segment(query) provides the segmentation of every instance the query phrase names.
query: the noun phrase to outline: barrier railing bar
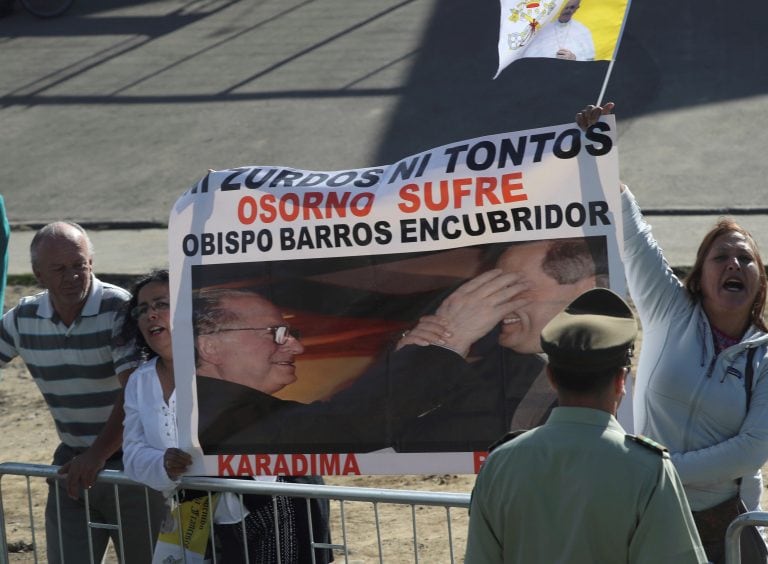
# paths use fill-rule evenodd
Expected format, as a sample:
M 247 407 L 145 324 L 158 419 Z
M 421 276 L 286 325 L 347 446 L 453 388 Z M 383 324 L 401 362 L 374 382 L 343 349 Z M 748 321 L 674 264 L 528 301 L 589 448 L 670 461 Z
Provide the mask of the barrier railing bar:
M 182 522 L 181 511 L 181 505 L 178 498 L 178 492 L 174 492 L 174 497 L 176 502 L 174 508 L 176 523 L 180 524 Z M 183 531 L 181 525 L 176 527 L 179 544 L 179 546 L 183 546 Z M 182 550 L 182 556 L 184 564 L 187 564 L 187 557 L 186 550 Z
M 271 502 L 272 500 L 273 511 L 274 531 L 275 537 L 277 561 L 277 564 L 281 564 L 282 560 L 281 550 L 281 546 L 279 541 L 280 537 L 279 532 L 279 523 L 280 519 L 279 514 L 277 497 L 272 495 Z M 244 543 L 247 539 L 245 533 L 245 527 L 244 530 Z M 245 520 L 243 518 L 242 523 L 245 524 Z M 248 560 L 246 560 L 246 564 L 250 564 Z M 247 547 L 246 552 L 247 554 Z M 242 500 L 241 503 L 242 506 Z
M 117 485 L 113 485 L 113 489 L 115 498 L 117 524 L 116 528 L 118 533 L 119 551 L 121 562 L 126 562 L 124 540 L 123 535 L 122 520 L 120 504 L 120 499 Z M 111 527 L 102 527 L 114 530 L 115 527 L 109 526 Z M 147 525 L 151 525 L 149 521 Z
M 88 534 L 87 533 L 89 552 L 89 560 L 91 564 L 95 564 L 95 560 L 92 537 L 92 522 L 90 508 L 89 489 L 84 490 L 84 501 L 86 513 L 86 519 L 88 526 L 87 528 Z M 63 549 L 63 533 L 61 528 L 62 518 L 60 512 L 57 516 L 57 521 L 59 526 L 60 553 L 62 556 L 62 560 L 65 560 Z M 57 486 L 57 509 L 59 506 L 58 501 L 60 488 Z
M 379 561 L 380 564 L 383 564 L 383 551 L 381 535 L 380 527 L 380 523 L 378 511 L 378 501 L 373 501 L 373 506 L 376 532 Z
M 450 563 L 454 564 L 455 561 L 453 548 L 452 525 L 451 518 L 450 507 L 445 507 L 446 514 L 446 518 L 448 537 L 449 552 L 450 558 Z
M 58 538 L 59 550 L 59 554 L 64 554 L 63 547 L 63 535 L 61 513 L 61 504 L 60 500 L 61 490 L 60 482 L 58 480 L 54 482 L 54 490 L 56 503 L 57 521 Z M 91 561 L 93 561 L 93 557 L 91 554 Z M 62 555 L 62 560 L 64 559 Z
M 348 564 L 349 553 L 346 547 L 348 546 L 347 542 L 346 525 L 345 514 L 345 510 L 344 499 L 339 500 L 340 513 L 340 517 L 342 533 L 342 541 L 344 545 L 344 554 L 345 564 Z
M 150 525 L 147 529 L 149 543 L 148 546 L 152 548 L 154 540 L 152 537 L 151 516 L 149 496 L 149 491 L 145 487 L 144 492 L 147 524 L 148 522 Z
M 311 504 L 310 499 L 306 498 L 305 501 L 305 508 L 307 513 L 308 523 L 308 530 L 310 538 L 311 558 L 312 564 L 316 564 L 316 557 L 315 553 L 316 545 L 315 543 L 313 526 L 311 510 Z
M 32 497 L 31 484 L 30 477 L 27 475 L 26 480 L 27 497 L 29 517 L 31 526 L 32 543 L 33 547 L 34 558 L 35 564 L 38 562 L 37 547 L 35 532 L 34 519 Z
M 318 485 L 281 482 L 263 482 L 214 477 L 199 477 L 183 477 L 180 482 L 181 488 L 210 490 L 214 492 L 229 491 L 239 493 L 251 493 L 261 495 L 276 495 L 352 501 L 393 503 L 402 505 L 447 506 L 469 509 L 470 504 L 470 494 L 447 492 L 433 492 L 414 490 L 393 490 L 377 488 Z M 61 479 L 61 475 L 57 474 L 57 466 L 11 462 L 0 463 L 0 475 L 14 475 Z M 114 470 L 102 470 L 99 475 L 100 479 L 120 485 L 138 485 L 121 472 Z
M 411 505 L 412 528 L 413 534 L 414 563 L 418 564 L 418 541 L 417 537 L 416 514 L 415 509 L 416 511 L 416 505 Z
M 727 528 L 725 542 L 726 564 L 741 564 L 740 539 L 741 533 L 744 527 L 751 526 L 763 526 L 768 525 L 768 512 L 756 511 L 752 511 L 740 515 L 733 520 Z
M 447 520 L 450 563 L 455 561 L 450 507 L 469 508 L 470 495 L 458 493 L 319 485 L 278 482 L 266 482 L 216 477 L 183 477 L 179 488 L 208 490 L 210 504 L 212 492 L 232 492 L 238 494 L 242 503 L 242 494 L 270 496 L 273 502 L 273 511 L 277 510 L 277 496 L 305 498 L 312 546 L 313 562 L 316 557 L 314 550 L 318 548 L 338 550 L 337 558 L 343 554 L 345 564 L 349 564 L 348 536 L 345 506 L 346 501 L 356 501 L 373 505 L 379 562 L 384 563 L 383 532 L 380 518 L 379 503 L 407 505 L 411 508 L 413 539 L 414 562 L 418 564 L 420 560 L 416 514 L 416 506 L 445 507 Z M 7 462 L 0 464 L 0 480 L 6 475 L 24 476 L 27 482 L 28 502 L 33 545 L 36 563 L 38 546 L 35 538 L 32 495 L 30 477 L 53 479 L 53 483 L 57 514 L 61 516 L 62 475 L 57 474 L 60 467 L 38 464 Z M 312 498 L 339 502 L 339 514 L 343 544 L 329 543 L 316 543 L 311 526 L 312 519 L 310 502 Z M 98 477 L 99 481 L 114 484 L 118 525 L 92 522 L 88 492 L 85 491 L 86 516 L 89 522 L 88 540 L 91 563 L 94 561 L 94 543 L 91 530 L 102 529 L 118 530 L 120 556 L 125 554 L 118 485 L 135 486 L 135 482 L 127 478 L 122 472 L 114 470 L 103 470 Z M 0 491 L 0 564 L 8 562 L 8 545 L 2 496 Z M 59 551 L 63 554 L 63 536 L 59 517 Z M 275 535 L 279 546 L 279 519 L 275 520 Z M 145 504 L 150 495 L 145 487 Z M 147 508 L 147 521 L 152 518 Z M 214 549 L 213 557 L 216 564 L 216 553 Z M 282 553 L 278 553 L 278 558 L 282 559 Z
M 216 546 L 215 541 L 214 524 L 213 511 L 209 520 L 209 536 L 211 544 L 211 549 L 213 561 L 213 564 L 217 564 Z M 209 508 L 213 507 L 213 499 L 212 492 L 208 491 L 207 494 L 208 498 Z M 240 497 L 241 507 L 242 505 L 242 494 Z

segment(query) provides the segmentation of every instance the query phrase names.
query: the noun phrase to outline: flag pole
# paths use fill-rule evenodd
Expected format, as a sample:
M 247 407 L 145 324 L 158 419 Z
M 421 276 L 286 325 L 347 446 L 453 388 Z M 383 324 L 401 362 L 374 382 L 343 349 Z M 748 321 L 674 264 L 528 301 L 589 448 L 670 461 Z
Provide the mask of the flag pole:
M 627 0 L 627 4 L 619 33 L 609 65 L 600 91 L 596 105 L 600 106 L 604 97 L 618 51 L 628 16 L 631 4 L 631 0 Z

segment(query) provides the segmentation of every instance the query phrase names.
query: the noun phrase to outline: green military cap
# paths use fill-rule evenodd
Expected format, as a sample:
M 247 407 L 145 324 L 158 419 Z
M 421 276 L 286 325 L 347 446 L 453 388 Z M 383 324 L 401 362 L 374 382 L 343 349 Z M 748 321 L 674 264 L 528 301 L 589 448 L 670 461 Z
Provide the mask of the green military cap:
M 631 310 L 621 297 L 608 289 L 596 288 L 587 291 L 577 298 L 545 326 L 541 334 L 542 349 L 548 356 L 549 364 L 555 368 L 592 371 L 623 367 L 628 365 L 637 331 L 637 324 Z

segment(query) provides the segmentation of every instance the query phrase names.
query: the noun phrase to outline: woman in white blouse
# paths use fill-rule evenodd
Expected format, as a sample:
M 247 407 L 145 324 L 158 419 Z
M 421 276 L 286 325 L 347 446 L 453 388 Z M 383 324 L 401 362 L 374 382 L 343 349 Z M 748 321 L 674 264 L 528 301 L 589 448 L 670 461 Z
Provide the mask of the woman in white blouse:
M 125 391 L 127 401 L 124 428 L 123 447 L 126 459 L 125 472 L 132 479 L 145 484 L 170 496 L 176 488 L 179 478 L 191 463 L 191 456 L 177 448 L 175 413 L 176 401 L 169 316 L 168 270 L 154 272 L 137 283 L 130 303 L 131 309 L 127 317 L 124 332 L 133 333 L 125 337 L 135 337 L 137 347 L 146 361 L 131 376 Z
M 132 374 L 125 390 L 125 413 L 123 443 L 125 473 L 132 479 L 162 492 L 170 498 L 178 486 L 180 478 L 192 462 L 190 455 L 179 449 L 176 431 L 176 401 L 171 336 L 168 270 L 157 270 L 139 280 L 134 286 L 121 335 L 124 340 L 134 339 L 138 349 L 146 361 Z M 221 561 L 235 563 L 244 561 L 242 534 L 244 519 L 250 562 L 277 562 L 274 515 L 271 496 L 245 495 L 243 508 L 236 494 L 226 493 L 220 497 L 214 516 L 217 552 Z M 276 496 L 280 532 L 280 562 L 287 563 L 306 561 L 310 543 L 305 515 L 296 507 L 305 507 L 305 501 Z M 187 499 L 203 496 L 206 492 L 185 490 L 180 497 Z M 329 551 L 317 551 L 316 561 L 325 562 L 332 560 Z

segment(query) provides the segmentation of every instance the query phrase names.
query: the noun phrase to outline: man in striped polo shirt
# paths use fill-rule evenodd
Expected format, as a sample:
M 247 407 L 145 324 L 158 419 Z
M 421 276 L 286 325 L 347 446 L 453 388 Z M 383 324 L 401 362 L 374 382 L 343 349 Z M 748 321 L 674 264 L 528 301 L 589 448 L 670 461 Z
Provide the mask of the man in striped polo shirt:
M 21 355 L 47 403 L 61 441 L 54 454 L 53 464 L 61 466 L 60 473 L 65 474 L 66 493 L 50 483 L 46 514 L 46 531 L 49 562 L 76 564 L 91 561 L 83 489 L 89 489 L 91 522 L 117 523 L 113 486 L 95 483 L 98 472 L 104 468 L 122 470 L 121 452 L 123 409 L 122 387 L 137 363 L 132 346 L 120 347 L 115 344 L 123 307 L 130 297 L 124 289 L 99 281 L 92 273 L 93 247 L 85 231 L 76 223 L 54 222 L 40 229 L 33 238 L 30 249 L 33 272 L 44 292 L 24 298 L 3 316 L 0 332 L 0 363 Z M 121 486 L 119 495 L 126 562 L 131 563 L 152 562 L 152 547 L 164 510 L 161 496 L 150 490 L 151 532 L 147 530 L 147 513 L 143 488 Z M 101 561 L 111 532 L 94 528 L 91 533 L 95 561 Z M 115 530 L 114 543 L 119 547 Z

